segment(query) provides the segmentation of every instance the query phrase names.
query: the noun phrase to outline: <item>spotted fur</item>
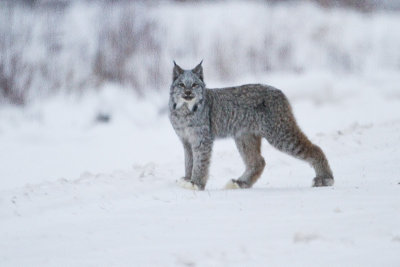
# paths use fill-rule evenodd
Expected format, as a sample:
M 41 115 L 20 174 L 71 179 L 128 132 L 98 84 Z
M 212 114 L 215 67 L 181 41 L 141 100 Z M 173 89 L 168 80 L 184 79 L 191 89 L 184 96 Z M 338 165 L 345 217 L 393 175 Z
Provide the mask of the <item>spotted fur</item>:
M 183 145 L 185 156 L 185 175 L 182 180 L 195 186 L 191 187 L 203 190 L 207 181 L 212 148 L 214 140 L 218 138 L 233 137 L 246 167 L 245 171 L 238 179 L 230 180 L 229 188 L 250 188 L 261 175 L 266 163 L 261 155 L 261 139 L 265 138 L 270 144 L 279 150 L 311 164 L 317 174 L 313 181 L 313 186 L 331 186 L 334 182 L 333 175 L 323 151 L 309 140 L 298 126 L 292 112 L 291 106 L 283 93 L 279 90 L 271 86 L 259 84 L 250 84 L 234 87 L 218 89 L 207 89 L 204 80 L 203 69 L 201 63 L 191 70 L 184 70 L 174 62 L 173 81 L 170 89 L 169 114 L 171 123 Z

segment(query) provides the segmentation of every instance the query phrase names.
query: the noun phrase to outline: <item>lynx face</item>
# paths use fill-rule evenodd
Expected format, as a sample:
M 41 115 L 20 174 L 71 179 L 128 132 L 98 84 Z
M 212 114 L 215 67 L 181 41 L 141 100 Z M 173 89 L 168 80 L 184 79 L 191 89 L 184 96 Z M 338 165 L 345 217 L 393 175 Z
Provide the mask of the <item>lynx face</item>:
M 205 87 L 203 79 L 203 72 L 202 68 L 201 63 L 192 70 L 184 70 L 180 67 L 174 62 L 175 65 L 173 71 L 173 81 L 171 87 L 171 94 L 176 105 L 175 108 L 178 109 L 185 105 L 192 111 L 195 107 L 203 98 Z

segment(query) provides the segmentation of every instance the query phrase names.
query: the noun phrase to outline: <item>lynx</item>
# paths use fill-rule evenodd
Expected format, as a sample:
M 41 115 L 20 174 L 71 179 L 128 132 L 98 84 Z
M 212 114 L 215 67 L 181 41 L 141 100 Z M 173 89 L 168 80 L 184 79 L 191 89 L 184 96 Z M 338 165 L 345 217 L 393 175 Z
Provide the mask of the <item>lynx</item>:
M 206 88 L 203 72 L 202 61 L 193 70 L 184 70 L 174 62 L 172 84 L 170 88 L 169 115 L 173 128 L 183 144 L 185 160 L 185 176 L 179 180 L 180 185 L 185 188 L 196 190 L 204 190 L 208 177 L 213 141 L 219 138 L 232 137 L 246 166 L 244 173 L 237 179 L 230 180 L 226 187 L 230 189 L 251 188 L 261 175 L 265 166 L 265 162 L 260 152 L 262 138 L 266 139 L 272 146 L 296 158 L 306 161 L 314 168 L 316 175 L 312 183 L 314 187 L 334 185 L 334 178 L 326 157 L 321 149 L 310 141 L 301 130 L 297 124 L 290 105 L 284 94 L 279 90 L 271 86 L 259 84 L 250 84 L 228 88 L 214 89 Z

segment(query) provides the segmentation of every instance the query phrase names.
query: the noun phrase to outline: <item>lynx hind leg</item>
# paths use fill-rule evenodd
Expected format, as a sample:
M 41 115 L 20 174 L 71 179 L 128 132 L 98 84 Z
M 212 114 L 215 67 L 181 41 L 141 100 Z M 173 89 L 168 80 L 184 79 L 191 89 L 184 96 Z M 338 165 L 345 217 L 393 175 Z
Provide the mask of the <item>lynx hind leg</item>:
M 334 184 L 334 178 L 327 159 L 321 148 L 313 144 L 304 134 L 297 125 L 294 119 L 288 125 L 276 127 L 274 132 L 268 134 L 266 137 L 270 144 L 279 150 L 297 158 L 301 159 L 309 163 L 315 169 L 316 176 L 313 180 L 312 187 L 331 186 Z
M 263 157 L 261 155 L 261 137 L 250 134 L 246 134 L 235 138 L 235 142 L 241 156 L 245 164 L 246 168 L 243 174 L 237 179 L 231 179 L 226 186 L 227 190 L 228 189 L 250 188 L 258 179 L 261 175 L 265 166 L 265 162 Z
M 316 172 L 316 176 L 313 180 L 312 185 L 314 187 L 328 186 L 332 186 L 334 184 L 334 180 L 333 175 L 328 162 L 321 148 L 315 145 L 312 145 L 311 153 L 313 159 L 310 163 L 314 168 Z

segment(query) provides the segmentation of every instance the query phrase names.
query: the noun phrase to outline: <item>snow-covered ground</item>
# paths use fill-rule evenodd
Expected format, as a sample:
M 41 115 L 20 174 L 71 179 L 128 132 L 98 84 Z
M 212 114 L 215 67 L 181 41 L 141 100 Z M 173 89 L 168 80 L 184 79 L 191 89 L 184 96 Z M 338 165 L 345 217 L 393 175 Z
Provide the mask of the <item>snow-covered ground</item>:
M 308 2 L 276 4 L 243 1 L 191 4 L 172 4 L 166 1 L 102 3 L 77 1 L 62 8 L 10 6 L 0 3 L 0 86 L 12 84 L 14 93 L 25 92 L 27 106 L 21 107 L 9 106 L 0 98 L 0 266 L 400 266 L 400 48 L 400 17 L 397 11 L 365 13 L 342 9 L 324 9 Z M 207 86 L 218 87 L 254 82 L 270 84 L 283 90 L 290 100 L 299 123 L 306 134 L 326 152 L 335 176 L 336 185 L 328 188 L 310 188 L 314 172 L 308 165 L 275 150 L 264 140 L 262 148 L 267 165 L 262 176 L 252 189 L 235 191 L 222 189 L 229 179 L 238 177 L 244 169 L 233 140 L 220 140 L 215 143 L 209 181 L 205 191 L 195 192 L 180 188 L 175 181 L 184 175 L 183 150 L 167 118 L 168 84 L 173 58 L 185 68 L 194 67 L 203 57 Z M 139 97 L 131 92 L 132 87 L 144 96 Z M 120 81 L 120 85 L 110 84 L 110 80 Z
M 336 179 L 336 186 L 327 188 L 310 188 L 313 170 L 307 165 L 275 150 L 264 140 L 262 148 L 267 165 L 262 176 L 252 190 L 223 190 L 225 182 L 242 174 L 243 165 L 232 140 L 221 140 L 215 143 L 209 181 L 205 191 L 195 192 L 179 188 L 175 182 L 183 173 L 183 150 L 169 123 L 165 110 L 168 92 L 149 94 L 141 99 L 108 84 L 103 91 L 82 96 L 59 96 L 34 103 L 22 109 L 6 106 L 0 107 L 0 266 L 400 266 L 400 76 L 398 71 L 352 75 L 312 72 L 300 74 L 277 73 L 266 76 L 242 78 L 230 83 L 263 82 L 280 88 L 288 95 L 299 123 L 308 136 L 326 152 Z M 110 123 L 96 122 L 97 114 L 110 115 Z M 210 87 L 223 85 L 209 81 Z

